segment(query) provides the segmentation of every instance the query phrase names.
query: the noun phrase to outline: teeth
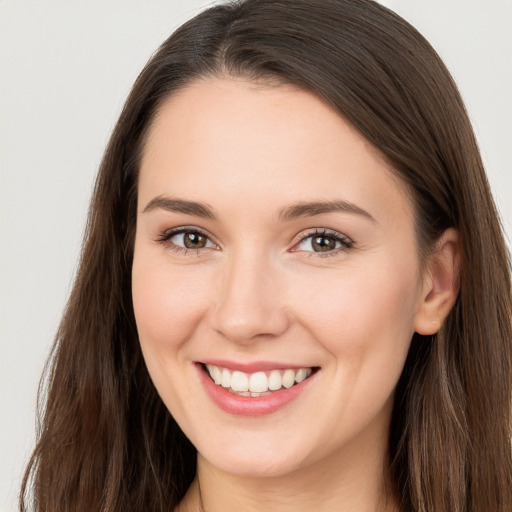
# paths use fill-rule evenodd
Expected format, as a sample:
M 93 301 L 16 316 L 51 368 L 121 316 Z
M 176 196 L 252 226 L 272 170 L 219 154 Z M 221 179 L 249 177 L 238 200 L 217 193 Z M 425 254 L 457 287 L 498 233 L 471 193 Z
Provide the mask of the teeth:
M 273 370 L 269 372 L 265 372 L 261 371 L 250 374 L 239 371 L 233 371 L 212 365 L 206 365 L 207 370 L 215 384 L 220 385 L 232 392 L 241 396 L 249 396 L 256 397 L 268 394 L 272 391 L 276 391 L 282 388 L 290 388 L 296 383 L 300 383 L 312 374 L 312 368 L 301 368 L 297 370 L 292 369 L 280 370 Z
M 308 375 L 307 369 L 301 368 L 302 369 L 298 370 L 295 376 L 295 382 L 299 383 L 300 382 L 301 382 L 307 378 L 309 374 Z
M 259 393 L 263 392 L 268 391 L 268 381 L 267 377 L 264 372 L 256 372 L 258 373 L 251 374 L 249 380 L 249 390 L 253 393 Z
M 282 377 L 282 384 L 285 388 L 289 388 L 292 387 L 295 382 L 295 374 L 294 370 L 289 369 L 284 372 L 284 373 Z
M 222 368 L 221 381 L 221 385 L 226 388 L 230 388 L 231 386 L 231 372 L 228 370 L 224 368 L 223 370 Z
M 250 387 L 249 383 L 249 379 L 246 373 L 238 371 L 234 371 L 231 376 L 231 389 L 234 391 L 241 392 L 254 391 Z
M 212 372 L 210 373 L 215 383 L 215 384 L 220 385 L 222 381 L 222 374 L 221 370 L 217 367 L 212 367 Z
M 272 370 L 269 375 L 268 380 L 268 389 L 271 390 L 277 390 L 281 388 L 282 387 L 282 383 L 281 374 L 278 370 Z

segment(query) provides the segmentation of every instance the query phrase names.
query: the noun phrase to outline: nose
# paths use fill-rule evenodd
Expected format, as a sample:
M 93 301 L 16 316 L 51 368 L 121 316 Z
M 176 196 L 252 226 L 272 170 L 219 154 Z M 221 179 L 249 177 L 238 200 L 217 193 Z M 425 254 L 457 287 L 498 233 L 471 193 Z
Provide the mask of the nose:
M 237 257 L 228 258 L 222 271 L 220 292 L 214 305 L 211 309 L 211 324 L 214 330 L 223 336 L 236 343 L 245 343 L 264 338 L 273 338 L 282 335 L 288 328 L 290 324 L 289 314 L 284 301 L 285 294 L 283 278 L 280 274 L 279 269 L 263 256 L 241 254 Z

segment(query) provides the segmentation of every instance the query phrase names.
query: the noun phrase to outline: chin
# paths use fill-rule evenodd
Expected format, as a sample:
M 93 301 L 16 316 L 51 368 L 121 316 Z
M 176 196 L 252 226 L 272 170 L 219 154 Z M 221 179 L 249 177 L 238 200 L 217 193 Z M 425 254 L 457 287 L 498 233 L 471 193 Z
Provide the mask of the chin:
M 221 471 L 235 476 L 248 478 L 283 477 L 307 465 L 307 455 L 301 453 L 297 447 L 287 447 L 280 443 L 253 442 L 253 446 L 234 444 L 228 448 L 214 447 L 207 441 L 205 451 L 198 450 L 200 454 L 208 463 Z

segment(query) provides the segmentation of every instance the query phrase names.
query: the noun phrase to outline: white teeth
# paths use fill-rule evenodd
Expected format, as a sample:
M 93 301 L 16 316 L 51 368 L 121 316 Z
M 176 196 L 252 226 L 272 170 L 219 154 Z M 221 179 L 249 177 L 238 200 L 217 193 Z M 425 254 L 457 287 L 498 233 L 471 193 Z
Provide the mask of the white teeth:
M 284 373 L 282 377 L 282 384 L 285 388 L 289 388 L 292 387 L 295 382 L 295 371 L 290 369 L 289 369 L 284 372 Z
M 310 369 L 301 368 L 301 369 L 296 372 L 295 378 L 295 382 L 299 383 L 306 379 L 309 375 L 310 373 Z M 309 370 L 309 374 L 308 372 Z
M 281 388 L 282 387 L 282 383 L 281 374 L 278 370 L 272 370 L 269 375 L 268 380 L 268 389 L 271 390 L 277 390 Z
M 234 371 L 231 376 L 231 386 L 232 390 L 240 392 L 246 392 L 250 390 L 249 384 L 249 380 L 248 375 L 244 373 L 239 371 Z
M 312 374 L 312 368 L 301 368 L 297 370 L 292 369 L 280 370 L 273 370 L 269 372 L 260 371 L 252 374 L 248 374 L 240 371 L 231 371 L 227 369 L 208 364 L 206 366 L 207 370 L 215 384 L 219 385 L 240 396 L 247 396 L 258 397 L 283 388 L 290 388 L 296 383 L 300 383 Z
M 231 387 L 231 372 L 228 370 L 224 368 L 225 369 L 222 369 L 221 379 L 221 383 L 222 387 L 229 388 Z
M 222 373 L 220 369 L 218 367 L 210 365 L 206 365 L 211 376 L 214 381 L 216 385 L 221 385 L 222 379 Z
M 263 392 L 268 391 L 268 381 L 267 377 L 264 372 L 257 372 L 250 375 L 249 382 L 249 390 L 253 393 L 259 393 Z

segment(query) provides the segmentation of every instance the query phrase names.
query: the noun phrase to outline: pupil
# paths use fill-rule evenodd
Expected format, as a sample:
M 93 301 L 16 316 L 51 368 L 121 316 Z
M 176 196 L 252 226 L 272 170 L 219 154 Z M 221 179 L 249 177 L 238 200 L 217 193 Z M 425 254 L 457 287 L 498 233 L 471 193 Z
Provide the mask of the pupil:
M 316 252 L 326 252 L 335 249 L 336 242 L 333 238 L 325 236 L 318 236 L 313 238 L 312 243 L 313 247 Z
M 205 246 L 206 244 L 206 237 L 198 233 L 192 233 L 194 232 L 190 233 L 186 233 L 184 237 L 184 245 L 188 248 L 201 248 Z

